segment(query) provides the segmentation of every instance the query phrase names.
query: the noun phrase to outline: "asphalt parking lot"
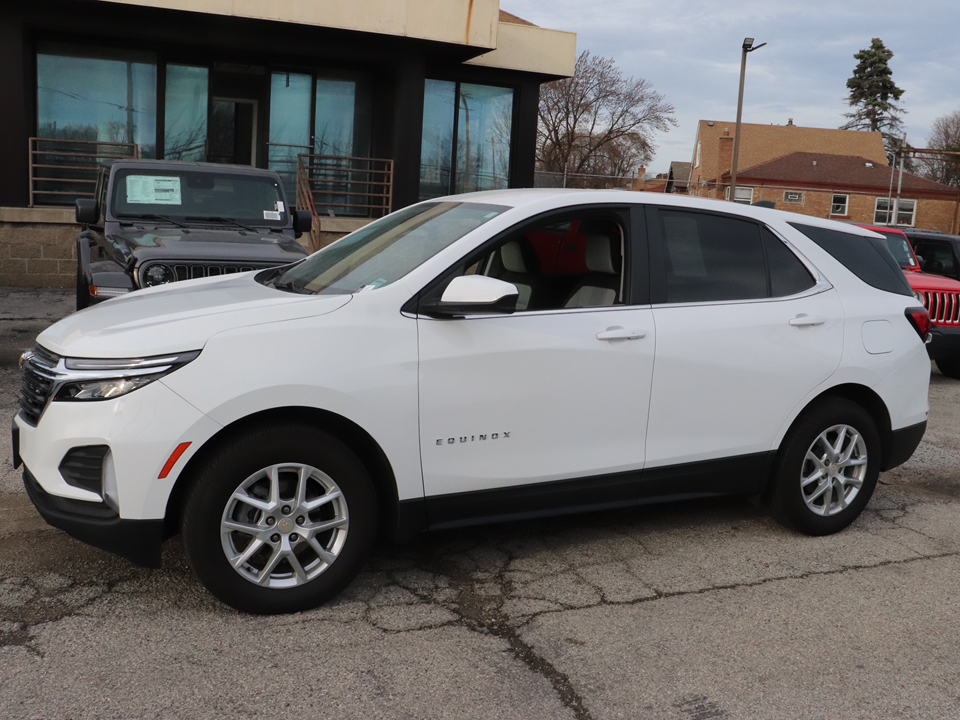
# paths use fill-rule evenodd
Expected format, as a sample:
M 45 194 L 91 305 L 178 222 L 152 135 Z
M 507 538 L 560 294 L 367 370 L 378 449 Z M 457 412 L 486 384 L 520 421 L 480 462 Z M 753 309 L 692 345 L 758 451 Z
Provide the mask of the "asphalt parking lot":
M 6 438 L 0 444 L 0 717 L 7 719 L 156 718 L 459 718 L 696 719 L 960 718 L 960 384 L 933 370 L 928 434 L 910 462 L 884 475 L 867 511 L 851 528 L 833 537 L 809 538 L 784 530 L 761 509 L 739 499 L 691 502 L 438 533 L 402 546 L 381 548 L 356 582 L 335 603 L 303 614 L 267 618 L 242 615 L 212 600 L 189 571 L 177 538 L 166 543 L 162 570 L 142 570 L 45 525 L 27 499 Z M 0 415 L 7 424 L 15 411 L 18 382 L 17 356 L 45 326 L 73 309 L 70 292 L 0 288 Z

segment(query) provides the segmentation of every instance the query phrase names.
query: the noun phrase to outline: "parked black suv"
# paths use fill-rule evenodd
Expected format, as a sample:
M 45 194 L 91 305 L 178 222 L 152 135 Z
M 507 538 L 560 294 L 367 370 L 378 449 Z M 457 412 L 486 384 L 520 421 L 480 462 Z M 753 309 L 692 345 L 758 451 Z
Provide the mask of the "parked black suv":
M 900 228 L 908 238 L 920 260 L 923 271 L 960 280 L 960 236 L 947 234 L 940 231 L 916 228 Z
M 293 209 L 287 202 L 279 176 L 274 171 L 227 165 L 156 160 L 119 160 L 99 171 L 94 198 L 76 200 L 76 218 L 84 227 L 77 241 L 77 308 L 146 287 L 188 279 L 208 277 L 282 265 L 298 261 L 308 253 L 295 239 L 310 228 L 310 212 Z

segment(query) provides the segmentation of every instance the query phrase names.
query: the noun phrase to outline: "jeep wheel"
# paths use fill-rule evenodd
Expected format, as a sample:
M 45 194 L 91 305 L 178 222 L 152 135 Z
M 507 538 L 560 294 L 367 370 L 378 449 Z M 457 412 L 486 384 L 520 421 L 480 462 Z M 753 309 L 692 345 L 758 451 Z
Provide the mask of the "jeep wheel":
M 184 506 L 181 529 L 188 561 L 207 589 L 222 601 L 238 610 L 263 614 L 295 612 L 312 608 L 337 595 L 358 574 L 374 543 L 377 526 L 377 505 L 371 480 L 359 459 L 335 438 L 319 430 L 303 425 L 285 425 L 265 428 L 236 437 L 214 453 L 198 471 Z
M 960 360 L 953 359 L 949 360 L 939 359 L 935 361 L 938 369 L 944 376 L 954 379 L 960 379 Z
M 778 456 L 770 499 L 772 514 L 782 524 L 809 535 L 825 535 L 842 530 L 858 517 L 871 497 L 878 479 L 880 459 L 880 438 L 873 419 L 862 407 L 848 400 L 834 398 L 817 405 L 807 411 L 787 434 Z

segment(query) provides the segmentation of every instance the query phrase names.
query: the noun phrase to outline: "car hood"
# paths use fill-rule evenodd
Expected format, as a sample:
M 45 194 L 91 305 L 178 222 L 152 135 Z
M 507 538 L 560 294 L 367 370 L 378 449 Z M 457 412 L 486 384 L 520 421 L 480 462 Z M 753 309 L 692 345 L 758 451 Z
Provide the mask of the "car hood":
M 146 356 L 201 349 L 211 336 L 234 328 L 322 315 L 338 309 L 350 301 L 351 295 L 332 295 L 314 296 L 289 293 L 264 286 L 257 282 L 253 273 L 182 282 L 139 291 L 91 307 L 73 314 L 49 327 L 38 336 L 38 342 L 47 349 L 64 356 L 113 358 Z
M 950 278 L 922 272 L 906 272 L 905 275 L 912 289 L 916 291 L 947 291 L 956 293 L 960 291 L 960 282 Z
M 144 228 L 134 226 L 120 228 L 108 233 L 107 238 L 111 244 L 126 246 L 141 262 L 150 259 L 221 259 L 228 258 L 232 261 L 290 262 L 306 255 L 306 250 L 294 239 L 287 235 L 266 230 L 250 231 L 238 227 L 234 228 L 213 227 L 185 228 L 166 226 Z

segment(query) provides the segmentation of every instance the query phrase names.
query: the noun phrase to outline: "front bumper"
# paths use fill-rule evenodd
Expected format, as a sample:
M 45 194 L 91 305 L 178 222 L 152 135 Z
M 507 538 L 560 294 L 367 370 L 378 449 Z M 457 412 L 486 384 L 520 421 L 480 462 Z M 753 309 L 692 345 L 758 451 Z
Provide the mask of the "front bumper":
M 161 547 L 164 536 L 164 520 L 122 520 L 115 511 L 103 502 L 98 503 L 55 496 L 45 492 L 26 466 L 22 477 L 27 493 L 43 519 L 49 524 L 90 545 L 119 555 L 142 567 L 157 568 L 161 566 Z

